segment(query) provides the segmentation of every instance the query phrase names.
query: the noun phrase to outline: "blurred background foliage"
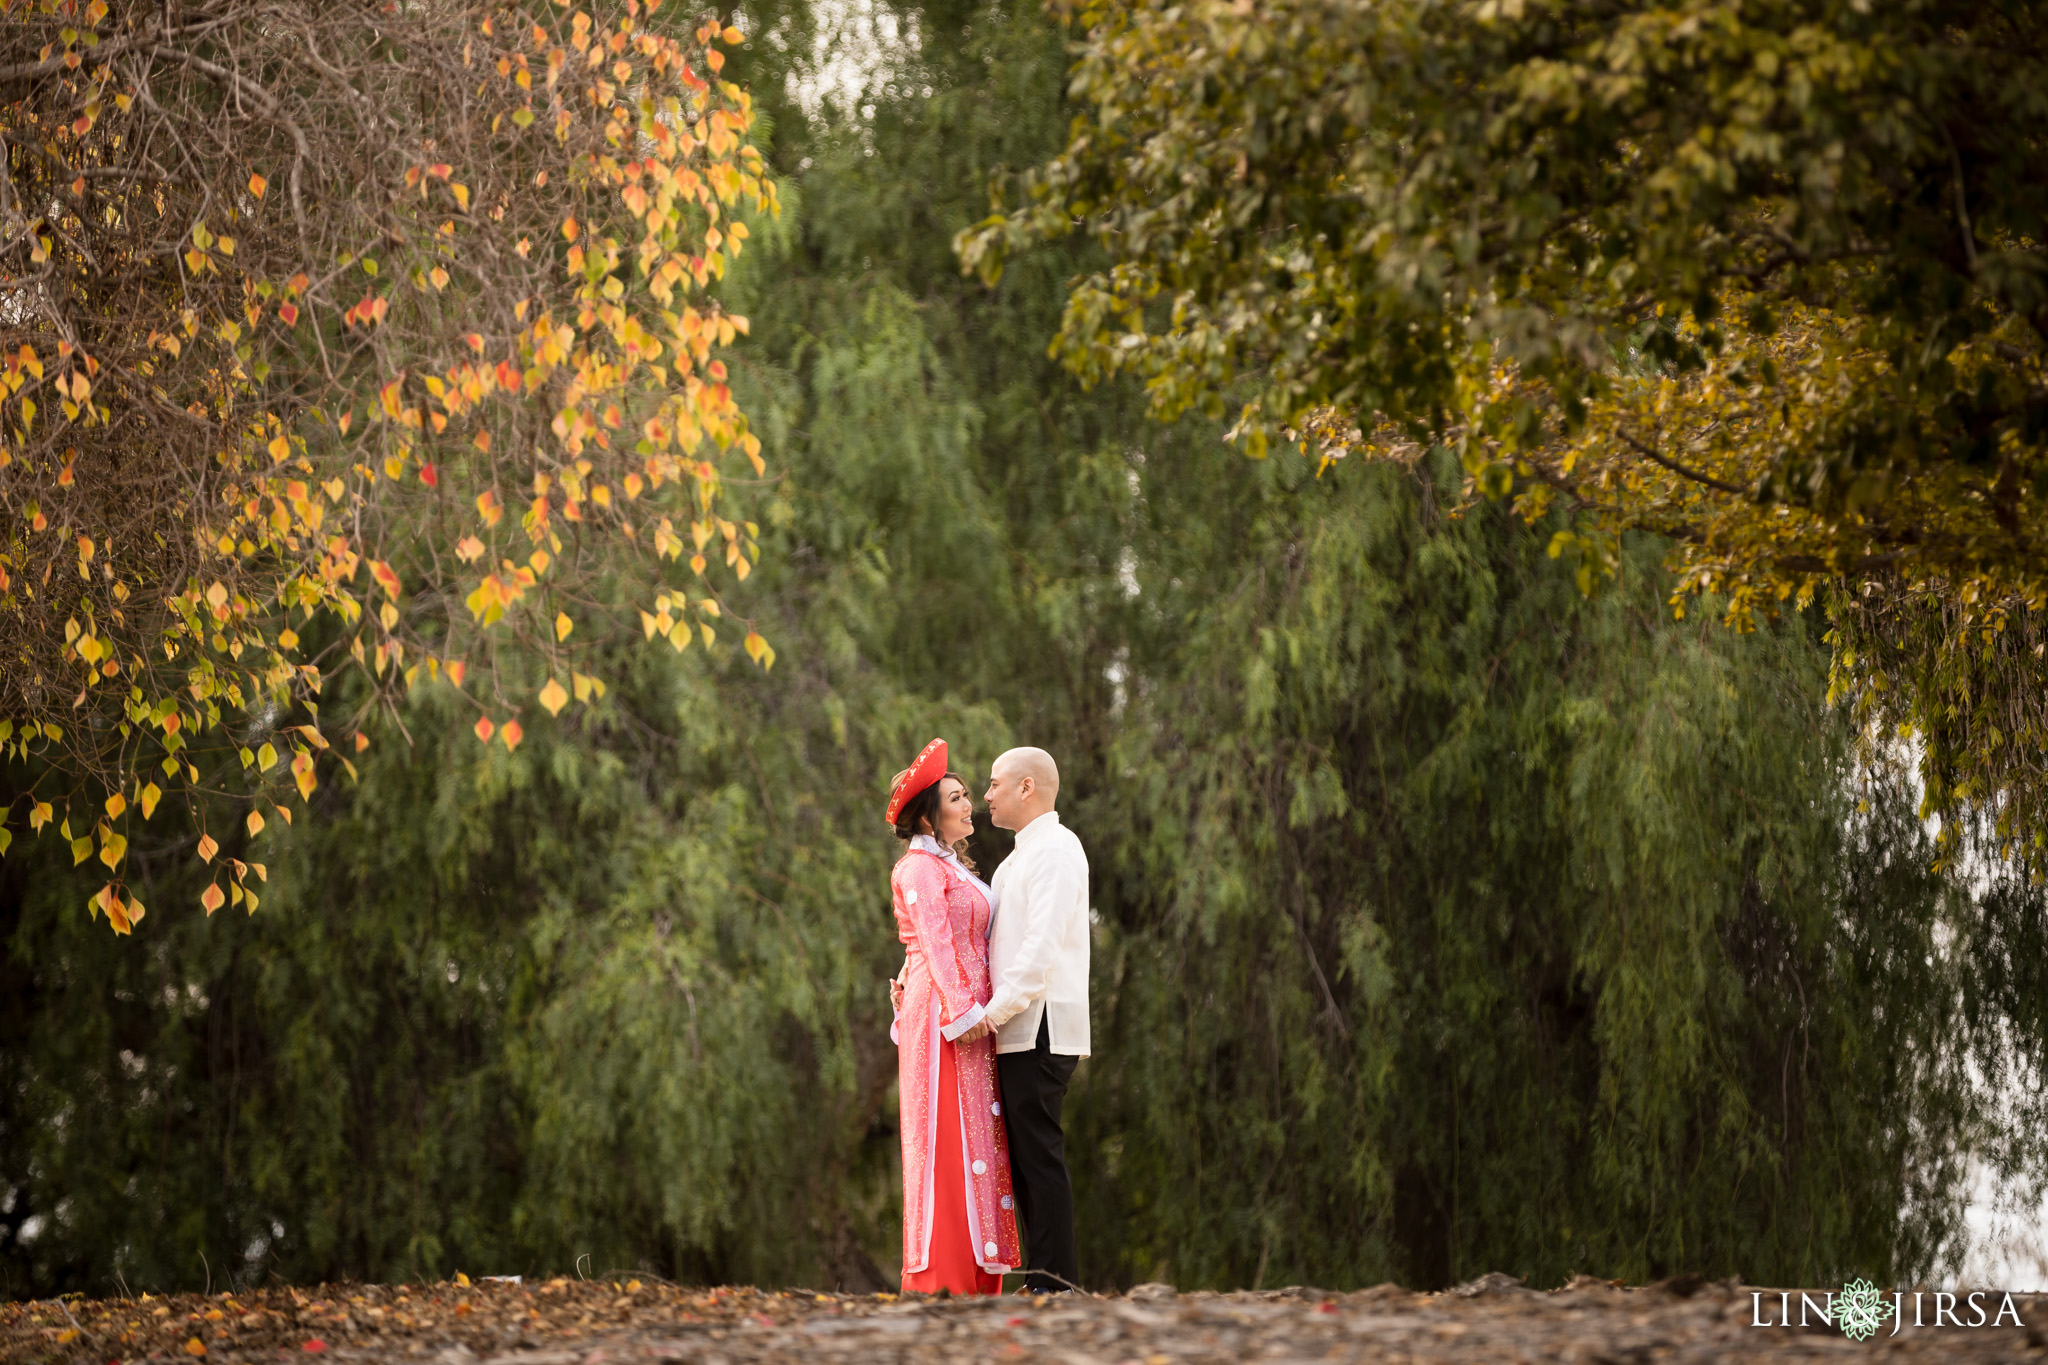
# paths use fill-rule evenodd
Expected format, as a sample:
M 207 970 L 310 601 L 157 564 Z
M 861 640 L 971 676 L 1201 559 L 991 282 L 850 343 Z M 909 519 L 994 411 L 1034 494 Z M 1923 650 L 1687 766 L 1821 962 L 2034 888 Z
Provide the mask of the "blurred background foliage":
M 729 286 L 756 329 L 735 378 L 773 457 L 764 533 L 777 542 L 746 590 L 781 660 L 767 676 L 726 652 L 620 656 L 605 703 L 532 728 L 519 751 L 477 745 L 463 717 L 426 692 L 363 757 L 360 786 L 324 785 L 313 818 L 228 848 L 269 868 L 261 910 L 200 915 L 191 833 L 130 853 L 152 917 L 132 941 L 94 929 L 60 849 L 20 848 L 0 868 L 0 1293 L 635 1268 L 685 1280 L 892 1288 L 897 1258 L 895 1101 L 884 982 L 899 960 L 884 885 L 896 848 L 878 814 L 887 776 L 936 733 L 975 782 L 1008 744 L 1041 743 L 1063 762 L 1063 810 L 1094 864 L 1096 1040 L 1068 1106 L 1090 1284 L 1437 1286 L 1497 1268 L 1549 1285 L 1581 1272 L 1640 1280 L 1683 1271 L 1809 1286 L 1851 1273 L 1907 1280 L 1955 1263 L 1970 1162 L 2022 1179 L 2041 1169 L 2042 898 L 1988 864 L 1942 878 L 1908 778 L 1857 762 L 1844 718 L 1823 707 L 1827 658 L 1810 619 L 1745 636 L 1668 615 L 1661 545 L 1632 542 L 1616 585 L 1589 601 L 1535 529 L 1484 508 L 1454 518 L 1455 461 L 1316 472 L 1291 455 L 1248 466 L 1206 424 L 1149 425 L 1130 390 L 1078 391 L 1045 353 L 1080 254 L 1020 257 L 994 292 L 960 276 L 951 235 L 985 210 L 990 171 L 1039 163 L 1064 139 L 1062 35 L 1032 6 L 812 7 L 790 0 L 747 11 L 744 72 L 769 112 L 787 211 Z M 974 851 L 992 866 L 1008 836 L 983 830 Z

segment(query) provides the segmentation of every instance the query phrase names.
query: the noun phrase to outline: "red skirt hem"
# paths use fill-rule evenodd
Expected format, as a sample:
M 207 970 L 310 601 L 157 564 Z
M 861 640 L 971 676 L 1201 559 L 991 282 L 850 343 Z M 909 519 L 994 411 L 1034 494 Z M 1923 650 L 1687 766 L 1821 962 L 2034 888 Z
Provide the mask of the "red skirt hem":
M 902 1291 L 932 1294 L 944 1289 L 956 1296 L 1001 1294 L 1002 1278 L 981 1269 L 969 1233 L 959 1089 L 953 1042 L 939 1039 L 940 1073 L 935 1102 L 937 1115 L 932 1194 L 932 1233 L 926 1269 L 902 1275 Z

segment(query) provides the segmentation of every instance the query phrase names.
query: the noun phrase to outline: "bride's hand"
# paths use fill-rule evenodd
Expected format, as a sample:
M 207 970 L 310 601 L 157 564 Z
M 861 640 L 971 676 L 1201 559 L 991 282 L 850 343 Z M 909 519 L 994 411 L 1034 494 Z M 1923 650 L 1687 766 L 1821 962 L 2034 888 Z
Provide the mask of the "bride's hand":
M 904 984 L 900 978 L 892 978 L 889 984 L 892 1012 L 900 1014 L 902 1009 L 904 997 Z
M 978 1022 L 956 1039 L 957 1043 L 969 1043 L 994 1032 L 993 1028 L 985 1019 Z

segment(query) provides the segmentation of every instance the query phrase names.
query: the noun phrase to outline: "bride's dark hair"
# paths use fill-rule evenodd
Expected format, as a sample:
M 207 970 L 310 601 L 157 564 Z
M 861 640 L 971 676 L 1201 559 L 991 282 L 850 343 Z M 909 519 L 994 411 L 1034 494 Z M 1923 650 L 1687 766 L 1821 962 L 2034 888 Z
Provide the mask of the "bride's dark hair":
M 943 780 L 950 779 L 966 784 L 956 773 L 948 772 L 905 803 L 897 818 L 894 828 L 897 837 L 906 843 L 927 830 L 920 828 L 920 821 L 927 822 L 933 838 L 937 839 L 938 818 Z M 951 846 L 963 865 L 970 873 L 978 870 L 967 852 L 964 843 L 960 846 Z

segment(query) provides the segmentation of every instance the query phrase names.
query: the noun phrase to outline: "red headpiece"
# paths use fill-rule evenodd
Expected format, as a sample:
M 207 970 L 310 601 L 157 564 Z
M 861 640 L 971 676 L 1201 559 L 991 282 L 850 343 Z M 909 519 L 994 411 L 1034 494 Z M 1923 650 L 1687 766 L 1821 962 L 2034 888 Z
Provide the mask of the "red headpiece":
M 948 749 L 944 739 L 934 738 L 924 749 L 909 768 L 897 775 L 893 781 L 885 818 L 891 825 L 895 824 L 904 806 L 913 798 L 940 780 L 947 770 Z

